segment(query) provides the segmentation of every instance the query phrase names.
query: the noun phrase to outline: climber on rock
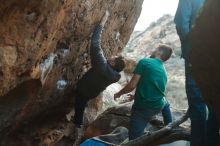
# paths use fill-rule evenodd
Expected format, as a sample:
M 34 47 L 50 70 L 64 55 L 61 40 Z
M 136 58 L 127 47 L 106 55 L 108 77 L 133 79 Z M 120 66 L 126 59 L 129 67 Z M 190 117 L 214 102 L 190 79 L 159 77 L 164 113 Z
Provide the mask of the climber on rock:
M 106 12 L 102 19 L 100 23 L 96 26 L 91 39 L 90 53 L 91 61 L 91 65 L 92 67 L 88 71 L 78 82 L 74 91 L 75 99 L 74 107 L 75 109 L 75 114 L 73 120 L 74 123 L 77 128 L 76 127 L 77 132 L 77 136 L 78 138 L 82 136 L 83 130 L 82 126 L 83 124 L 83 119 L 84 111 L 88 101 L 91 99 L 93 99 L 99 95 L 105 88 L 111 84 L 116 82 L 119 81 L 120 77 L 121 77 L 120 72 L 124 69 L 125 65 L 125 63 L 122 57 L 117 57 L 117 56 L 106 59 L 103 54 L 103 51 L 101 47 L 101 43 L 102 31 L 105 24 L 107 20 L 109 15 L 109 14 L 108 10 Z
M 172 50 L 169 46 L 161 45 L 153 51 L 151 57 L 142 59 L 139 61 L 134 71 L 134 75 L 128 84 L 124 88 L 114 95 L 115 100 L 124 94 L 128 93 L 132 91 L 136 88 L 135 95 L 130 97 L 134 97 L 134 103 L 132 107 L 130 120 L 129 141 L 137 138 L 144 134 L 144 130 L 150 120 L 153 116 L 157 114 L 165 108 L 169 108 L 167 100 L 165 98 L 165 90 L 167 82 L 167 77 L 165 69 L 163 65 L 163 62 L 167 61 L 170 57 L 172 53 Z

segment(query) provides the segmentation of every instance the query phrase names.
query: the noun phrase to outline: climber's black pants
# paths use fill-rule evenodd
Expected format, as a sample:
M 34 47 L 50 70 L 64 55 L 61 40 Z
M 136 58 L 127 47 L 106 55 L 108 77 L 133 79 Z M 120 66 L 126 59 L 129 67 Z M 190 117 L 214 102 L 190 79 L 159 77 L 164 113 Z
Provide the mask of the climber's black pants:
M 79 92 L 75 91 L 74 96 L 75 96 L 75 100 L 74 104 L 75 112 L 74 118 L 73 120 L 75 121 L 73 121 L 75 125 L 79 127 L 79 126 L 83 124 L 83 118 L 85 107 L 87 106 L 87 102 L 92 98 L 83 97 Z

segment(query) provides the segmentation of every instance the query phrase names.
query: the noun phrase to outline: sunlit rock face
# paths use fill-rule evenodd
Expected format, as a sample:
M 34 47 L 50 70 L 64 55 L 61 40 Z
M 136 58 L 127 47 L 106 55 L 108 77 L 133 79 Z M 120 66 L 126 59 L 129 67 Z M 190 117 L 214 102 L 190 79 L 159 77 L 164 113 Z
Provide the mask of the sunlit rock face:
M 216 0 L 208 0 L 205 5 L 203 10 L 198 18 L 195 26 L 192 33 L 192 48 L 190 51 L 190 57 L 192 64 L 194 76 L 201 90 L 202 94 L 205 98 L 205 100 L 215 111 L 220 120 L 220 98 L 219 94 L 220 88 L 220 64 L 219 66 L 220 60 L 220 26 L 220 1 Z
M 140 14 L 143 0 L 113 0 L 109 1 L 101 0 L 99 1 L 93 0 L 22 0 L 18 1 L 14 0 L 6 1 L 1 0 L 0 11 L 0 95 L 0 117 L 0 133 L 8 127 L 7 132 L 16 129 L 21 125 L 37 117 L 44 118 L 43 115 L 51 115 L 56 112 L 56 118 L 63 114 L 69 106 L 71 96 L 63 96 L 70 92 L 81 76 L 88 70 L 90 62 L 88 49 L 89 49 L 91 35 L 95 25 L 99 23 L 106 10 L 109 10 L 110 16 L 105 26 L 103 33 L 102 45 L 104 53 L 106 57 L 117 54 L 125 46 Z

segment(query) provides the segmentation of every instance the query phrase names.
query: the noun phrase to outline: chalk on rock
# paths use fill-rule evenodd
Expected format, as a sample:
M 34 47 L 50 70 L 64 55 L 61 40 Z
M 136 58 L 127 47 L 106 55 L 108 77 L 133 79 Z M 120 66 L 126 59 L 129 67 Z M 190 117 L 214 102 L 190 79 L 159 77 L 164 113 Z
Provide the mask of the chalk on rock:
M 56 85 L 57 83 L 57 89 L 62 90 L 64 89 L 67 84 L 67 81 L 63 80 L 58 80 L 60 81 L 57 81 Z

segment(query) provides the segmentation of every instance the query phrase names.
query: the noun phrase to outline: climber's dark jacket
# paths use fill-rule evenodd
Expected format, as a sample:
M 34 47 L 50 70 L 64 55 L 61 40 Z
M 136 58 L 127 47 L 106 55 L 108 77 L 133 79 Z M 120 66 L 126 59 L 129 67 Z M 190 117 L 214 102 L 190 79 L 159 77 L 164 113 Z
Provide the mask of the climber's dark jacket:
M 76 89 L 77 93 L 84 97 L 91 99 L 97 96 L 108 86 L 113 83 L 118 81 L 120 78 L 120 74 L 111 67 L 107 62 L 106 58 L 104 57 L 102 49 L 100 44 L 101 42 L 102 29 L 103 29 L 101 25 L 97 25 L 93 33 L 91 41 L 90 53 L 91 61 L 92 68 L 81 78 L 77 84 Z

